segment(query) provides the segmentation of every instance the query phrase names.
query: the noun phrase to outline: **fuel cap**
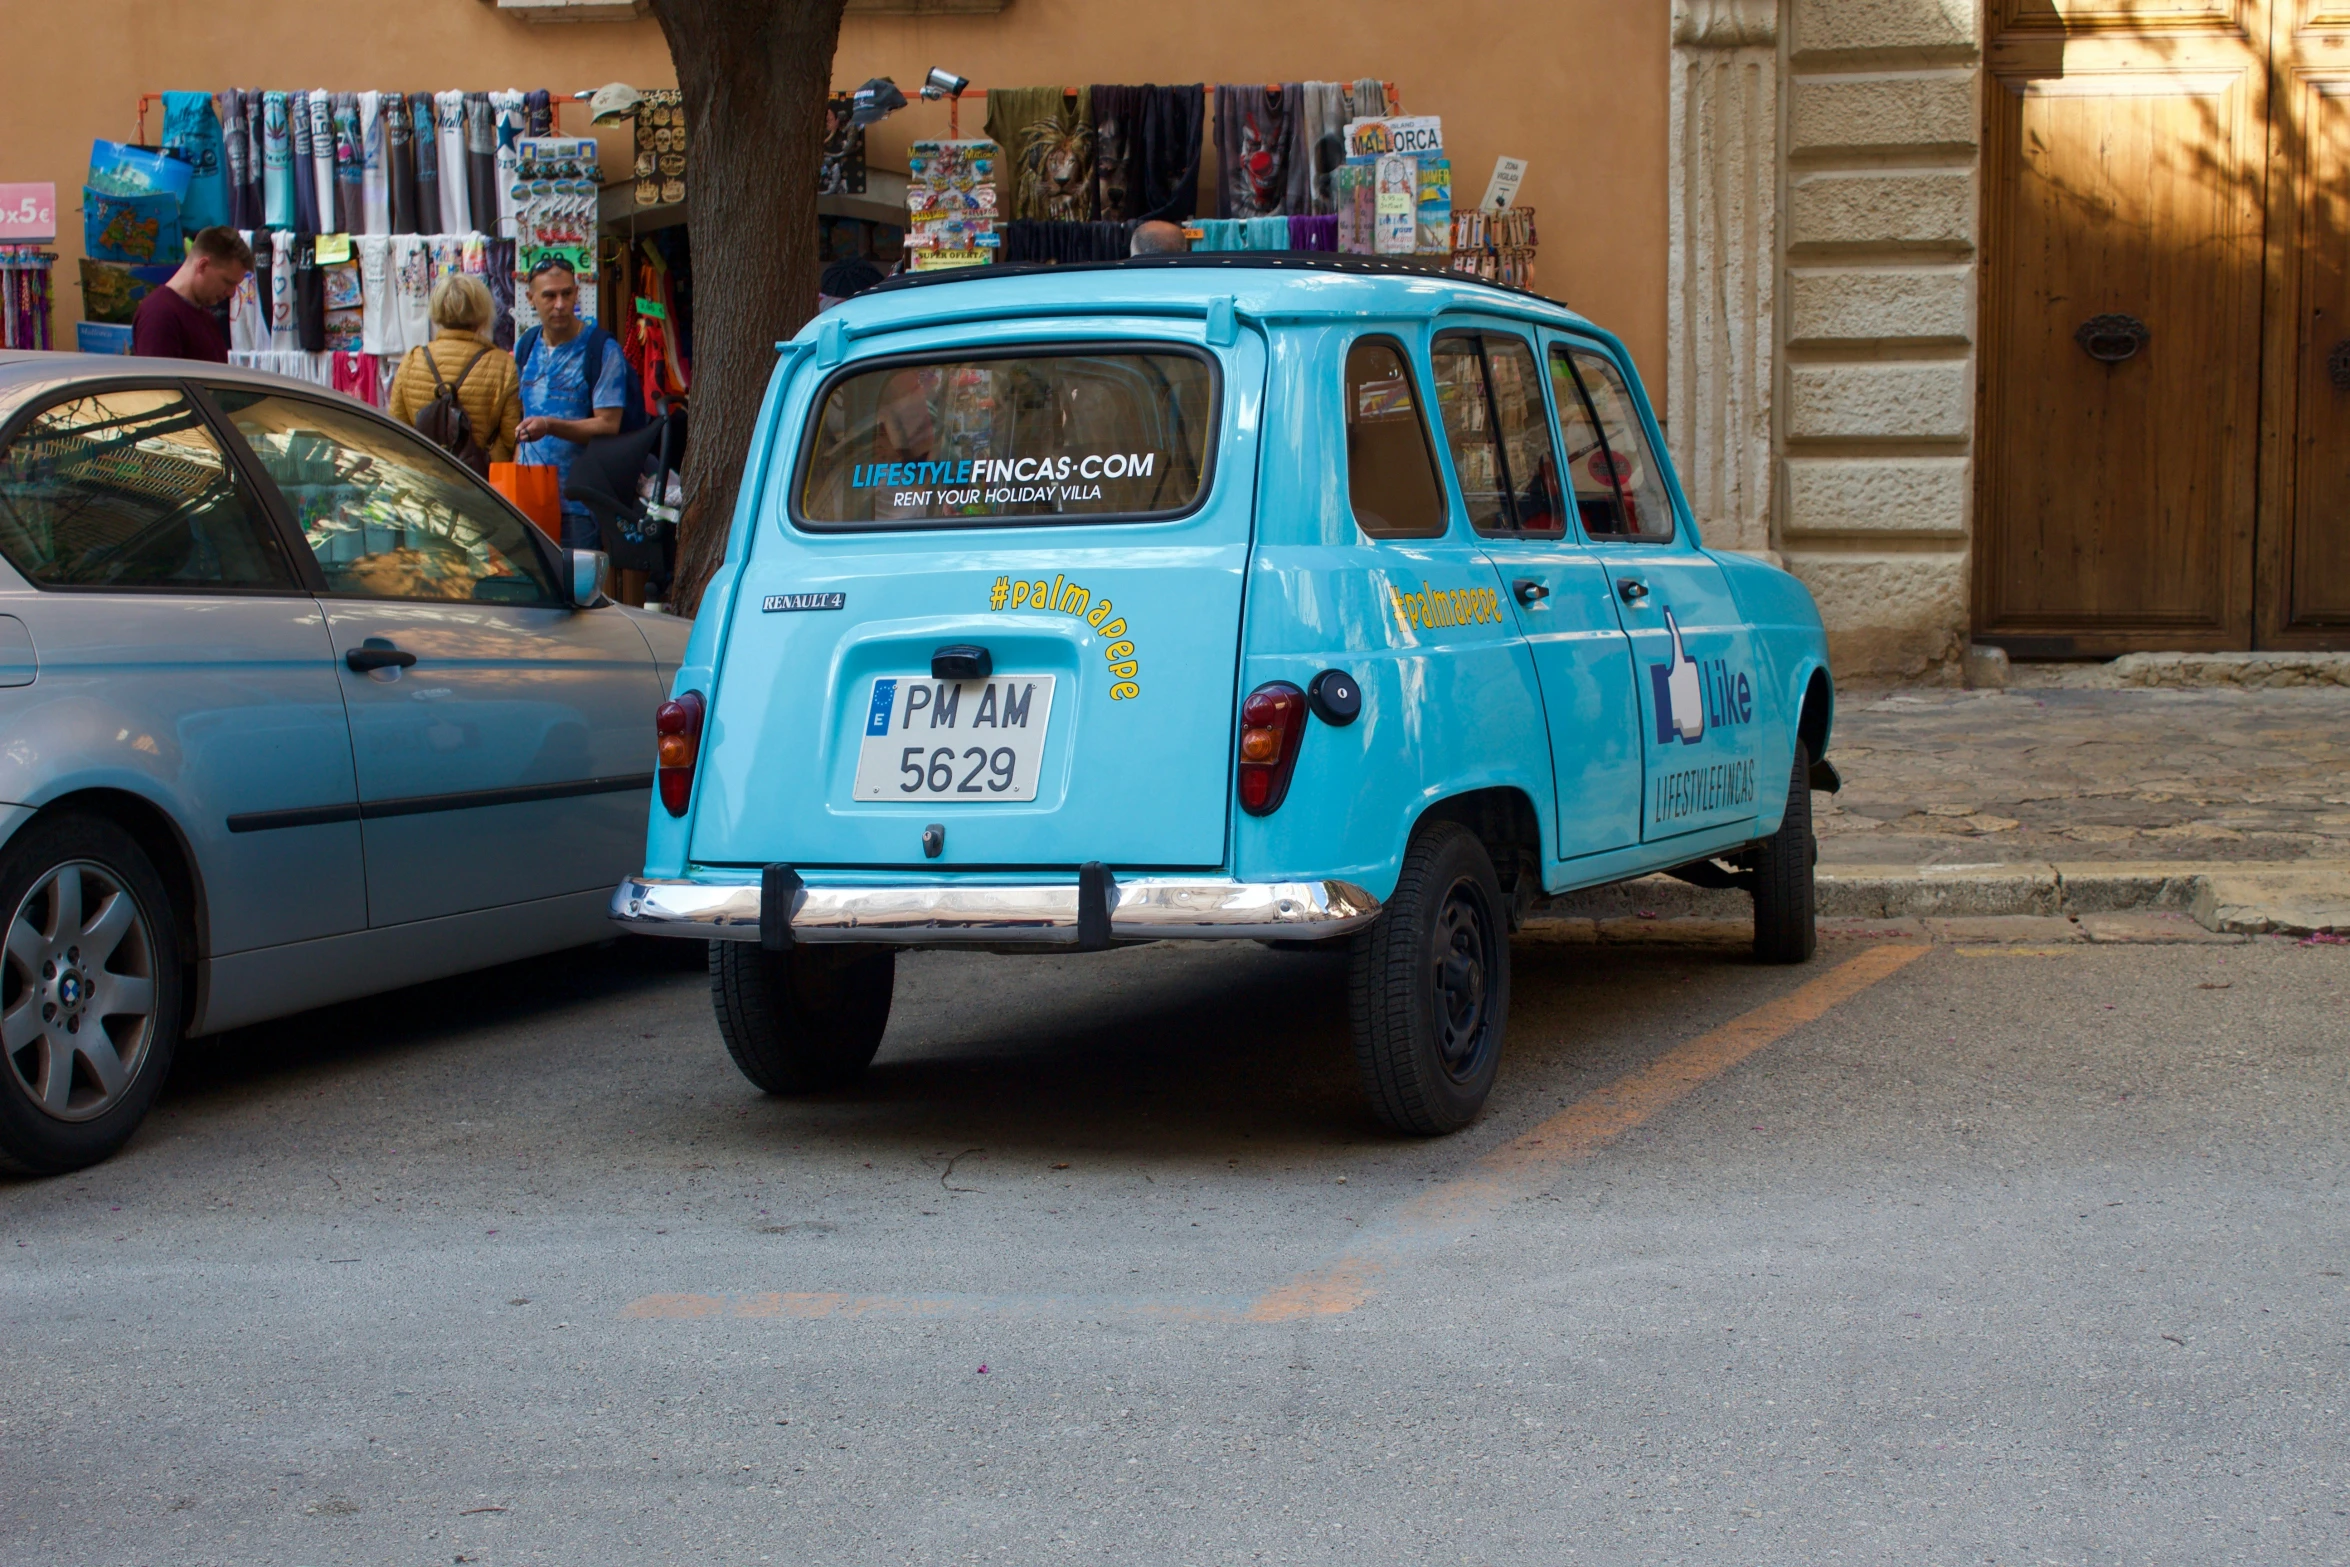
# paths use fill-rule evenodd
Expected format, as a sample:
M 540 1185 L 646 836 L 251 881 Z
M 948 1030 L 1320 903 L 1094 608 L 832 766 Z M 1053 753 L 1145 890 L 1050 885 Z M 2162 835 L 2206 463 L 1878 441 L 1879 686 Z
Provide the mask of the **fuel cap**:
M 1348 726 L 1358 717 L 1361 709 L 1361 694 L 1358 684 L 1345 672 L 1331 668 L 1316 675 L 1309 685 L 1307 695 L 1311 708 L 1324 722 L 1336 727 Z

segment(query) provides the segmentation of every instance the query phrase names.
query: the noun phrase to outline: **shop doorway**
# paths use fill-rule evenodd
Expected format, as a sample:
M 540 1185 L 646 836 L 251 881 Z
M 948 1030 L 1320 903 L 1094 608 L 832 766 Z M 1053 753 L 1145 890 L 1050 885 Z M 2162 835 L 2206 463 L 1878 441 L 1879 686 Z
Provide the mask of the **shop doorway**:
M 2143 649 L 2350 648 L 2350 103 L 2350 0 L 1991 0 L 1984 172 L 1982 371 L 1979 379 L 1975 636 L 2022 656 L 2102 656 Z

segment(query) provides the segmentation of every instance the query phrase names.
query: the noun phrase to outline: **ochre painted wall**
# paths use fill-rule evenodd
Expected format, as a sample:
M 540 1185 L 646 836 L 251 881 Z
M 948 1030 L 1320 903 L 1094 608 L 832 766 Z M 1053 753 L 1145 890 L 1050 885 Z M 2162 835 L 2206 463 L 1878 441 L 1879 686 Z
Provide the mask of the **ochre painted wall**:
M 911 95 L 930 65 L 948 66 L 979 86 L 1349 78 L 1376 74 L 1398 86 L 1407 112 L 1442 115 L 1460 205 L 1479 199 L 1497 153 L 1531 161 L 1521 201 L 1538 209 L 1540 287 L 1626 337 L 1661 408 L 1665 325 L 1668 0 L 1356 0 L 1351 6 L 1279 0 L 1199 0 L 1152 5 L 1083 0 L 1013 0 L 1000 16 L 847 18 L 832 75 L 840 87 L 888 74 Z M 182 0 L 9 0 L 13 89 L 0 109 L 0 180 L 54 179 L 60 198 L 60 331 L 78 318 L 79 192 L 92 137 L 130 138 L 140 93 L 235 86 L 434 89 L 549 88 L 561 93 L 622 79 L 638 86 L 674 85 L 675 75 L 656 24 L 524 25 L 475 0 L 232 0 L 201 6 Z M 945 106 L 916 103 L 875 130 L 868 149 L 876 166 L 902 168 L 906 141 L 946 132 Z M 607 171 L 626 169 L 626 130 L 607 143 Z M 985 108 L 970 101 L 963 131 L 978 135 Z M 566 133 L 584 131 L 583 107 L 565 115 Z M 725 135 L 725 127 L 696 125 L 698 139 Z

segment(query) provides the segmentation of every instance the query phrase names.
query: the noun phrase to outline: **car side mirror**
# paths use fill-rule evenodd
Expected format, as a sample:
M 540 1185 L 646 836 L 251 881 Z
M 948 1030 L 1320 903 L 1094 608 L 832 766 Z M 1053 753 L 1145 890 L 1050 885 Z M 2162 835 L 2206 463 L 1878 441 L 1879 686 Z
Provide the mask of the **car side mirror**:
M 567 585 L 569 605 L 576 609 L 595 607 L 602 596 L 601 586 L 609 557 L 602 551 L 572 549 L 564 551 L 569 573 Z

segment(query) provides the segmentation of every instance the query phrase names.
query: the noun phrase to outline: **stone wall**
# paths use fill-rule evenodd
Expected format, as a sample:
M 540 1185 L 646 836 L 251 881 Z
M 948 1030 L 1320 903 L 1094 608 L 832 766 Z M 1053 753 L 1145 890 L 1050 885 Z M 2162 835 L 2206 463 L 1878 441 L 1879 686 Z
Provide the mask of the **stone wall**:
M 1671 456 L 1710 545 L 1766 555 L 1770 552 L 1774 472 L 1772 410 L 1776 343 L 1779 75 L 1777 0 L 1679 0 L 1675 7 L 1670 102 L 1669 164 L 1674 182 L 1669 223 L 1667 433 Z
M 1668 440 L 1709 542 L 1781 559 L 1810 585 L 1823 610 L 1839 675 L 1955 678 L 1967 635 L 1974 380 L 1980 0 L 1675 0 L 1672 75 Z
M 1974 379 L 1980 0 L 1786 0 L 1782 361 L 1777 426 L 1782 482 L 1774 536 L 1790 567 L 1811 586 L 1830 628 L 1834 662 L 1841 675 L 1953 676 L 1967 631 Z

